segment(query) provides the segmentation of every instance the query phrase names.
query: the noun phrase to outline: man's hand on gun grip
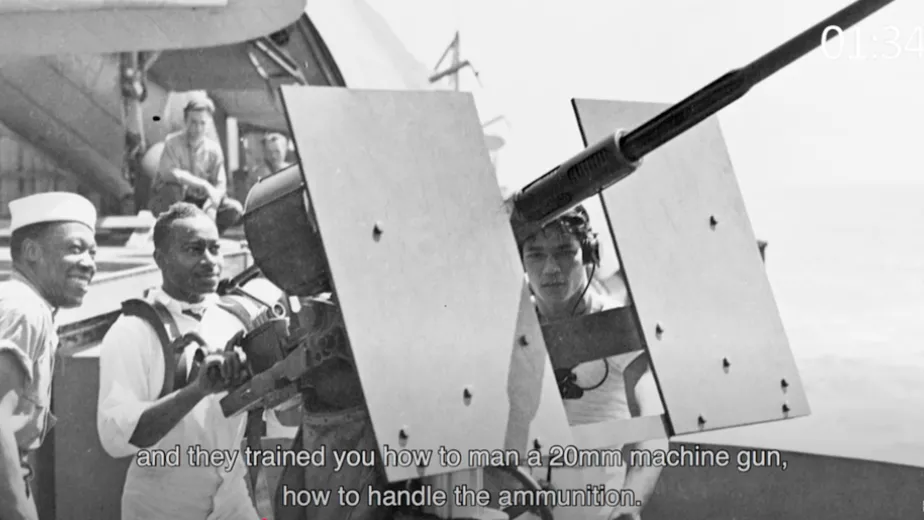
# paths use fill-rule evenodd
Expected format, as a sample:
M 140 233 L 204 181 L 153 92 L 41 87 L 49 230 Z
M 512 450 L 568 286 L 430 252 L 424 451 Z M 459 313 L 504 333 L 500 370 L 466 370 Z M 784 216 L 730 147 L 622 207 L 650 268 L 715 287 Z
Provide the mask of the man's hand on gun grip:
M 196 384 L 207 394 L 217 393 L 229 389 L 242 380 L 246 373 L 243 353 L 238 347 L 233 350 L 207 355 L 203 361 L 196 379 Z

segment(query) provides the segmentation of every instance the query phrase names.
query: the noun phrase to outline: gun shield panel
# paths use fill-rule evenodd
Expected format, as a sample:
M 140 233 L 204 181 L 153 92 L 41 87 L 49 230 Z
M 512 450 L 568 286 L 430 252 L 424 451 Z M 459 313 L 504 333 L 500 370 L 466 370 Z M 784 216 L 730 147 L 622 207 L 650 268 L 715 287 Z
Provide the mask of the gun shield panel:
M 638 171 L 604 191 L 601 197 L 647 349 L 674 435 L 805 416 L 809 408 L 727 152 L 716 117 L 708 119 L 646 157 Z M 645 103 L 578 99 L 573 102 L 585 143 L 595 142 L 619 128 L 632 129 L 666 109 L 668 105 Z
M 334 288 L 341 310 L 380 450 L 421 450 L 434 454 L 429 465 L 388 466 L 386 472 L 390 481 L 467 469 L 469 449 L 531 449 L 537 437 L 543 446 L 570 443 L 571 436 L 537 320 L 524 289 L 522 268 L 471 95 L 462 93 L 369 91 L 332 88 L 283 86 L 281 91 Z M 443 468 L 436 454 L 441 446 L 461 451 L 461 465 Z M 529 345 L 523 347 L 517 336 L 527 335 Z

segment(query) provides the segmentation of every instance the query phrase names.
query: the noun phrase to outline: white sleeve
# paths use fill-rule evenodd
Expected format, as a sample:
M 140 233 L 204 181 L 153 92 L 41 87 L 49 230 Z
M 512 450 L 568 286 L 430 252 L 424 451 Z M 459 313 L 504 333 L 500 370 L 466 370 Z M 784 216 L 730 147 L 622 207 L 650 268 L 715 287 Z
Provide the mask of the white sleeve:
M 637 350 L 606 357 L 607 361 L 612 369 L 619 372 L 623 372 L 633 361 L 645 352 L 644 350 Z
M 33 379 L 32 363 L 20 347 L 16 343 L 0 338 L 0 356 L 6 352 L 10 354 L 15 365 L 21 370 L 25 380 L 25 384 L 27 385 L 31 383 Z
M 139 318 L 122 316 L 117 319 L 105 336 L 101 344 L 97 425 L 99 437 L 104 450 L 111 456 L 117 458 L 133 456 L 140 448 L 129 443 L 143 413 L 157 400 L 164 380 L 164 364 L 162 348 L 154 330 L 150 325 Z

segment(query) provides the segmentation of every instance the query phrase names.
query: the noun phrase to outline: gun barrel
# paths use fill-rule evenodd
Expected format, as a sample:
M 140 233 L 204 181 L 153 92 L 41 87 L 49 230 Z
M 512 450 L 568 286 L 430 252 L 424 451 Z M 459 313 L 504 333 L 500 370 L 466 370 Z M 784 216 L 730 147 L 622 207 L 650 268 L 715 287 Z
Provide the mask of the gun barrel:
M 630 132 L 623 135 L 618 133 L 590 146 L 561 165 L 549 171 L 515 195 L 512 222 L 517 239 L 521 239 L 581 202 L 633 173 L 643 157 L 739 99 L 755 85 L 877 11 L 895 0 L 858 0 L 808 29 L 744 67 L 729 72 Z M 832 26 L 841 30 L 829 30 Z
M 808 29 L 742 68 L 731 71 L 626 135 L 620 144 L 623 153 L 630 162 L 634 162 L 671 140 L 740 98 L 755 85 L 820 46 L 825 42 L 891 3 L 894 0 L 858 0 Z M 832 26 L 841 30 L 829 30 Z
M 621 133 L 617 132 L 588 147 L 567 161 L 556 167 L 523 189 L 514 199 L 515 209 L 514 217 L 522 222 L 527 227 L 534 227 L 547 221 L 547 216 L 566 209 L 635 171 L 637 165 L 627 162 L 619 148 Z M 522 227 L 515 224 L 515 229 Z

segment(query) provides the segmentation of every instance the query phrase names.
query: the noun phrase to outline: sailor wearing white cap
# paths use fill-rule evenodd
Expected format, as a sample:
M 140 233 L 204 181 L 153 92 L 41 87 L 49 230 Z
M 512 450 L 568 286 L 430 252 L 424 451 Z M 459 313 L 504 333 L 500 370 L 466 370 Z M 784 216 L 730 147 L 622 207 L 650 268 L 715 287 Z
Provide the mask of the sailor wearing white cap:
M 26 460 L 29 453 L 38 448 L 56 420 L 50 413 L 51 381 L 58 340 L 54 319 L 57 309 L 77 307 L 81 304 L 96 270 L 94 258 L 96 253 L 95 232 L 97 213 L 92 203 L 79 194 L 51 191 L 10 201 L 11 225 L 10 247 L 13 267 L 10 279 L 0 283 L 0 519 L 38 519 L 28 482 L 32 472 Z M 9 405 L 16 402 L 15 411 Z

